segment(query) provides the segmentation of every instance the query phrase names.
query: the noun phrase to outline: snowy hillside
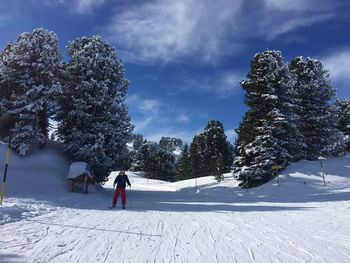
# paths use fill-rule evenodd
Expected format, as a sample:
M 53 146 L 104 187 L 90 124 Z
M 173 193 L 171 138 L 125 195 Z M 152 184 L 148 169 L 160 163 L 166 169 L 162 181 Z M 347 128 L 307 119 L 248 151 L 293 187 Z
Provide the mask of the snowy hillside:
M 246 190 L 236 188 L 237 182 L 228 174 L 224 182 L 218 184 L 210 177 L 198 178 L 196 191 L 194 179 L 172 183 L 148 179 L 137 173 L 128 173 L 133 188 L 127 190 L 127 209 L 108 209 L 113 193 L 112 184 L 117 172 L 111 174 L 110 179 L 103 188 L 94 187 L 88 195 L 67 192 L 65 178 L 68 167 L 62 156 L 53 150 L 44 150 L 24 159 L 11 155 L 12 165 L 9 171 L 4 204 L 0 209 L 1 238 L 0 243 L 0 262 L 294 262 L 350 262 L 350 157 L 341 157 L 324 161 L 327 185 L 323 187 L 319 162 L 302 161 L 292 165 L 280 176 L 279 185 L 274 181 L 254 189 Z M 4 159 L 4 145 L 1 146 L 0 159 Z

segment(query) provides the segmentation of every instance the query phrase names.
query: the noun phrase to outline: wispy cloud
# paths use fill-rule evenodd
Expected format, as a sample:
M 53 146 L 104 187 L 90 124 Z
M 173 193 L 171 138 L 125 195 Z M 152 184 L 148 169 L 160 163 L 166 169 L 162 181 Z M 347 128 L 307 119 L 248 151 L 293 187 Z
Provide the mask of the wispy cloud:
M 106 33 L 111 41 L 117 43 L 123 50 L 128 59 L 137 62 L 167 62 L 176 60 L 180 57 L 197 56 L 198 60 L 210 61 L 222 55 L 225 44 L 230 44 L 227 37 L 236 26 L 233 22 L 235 17 L 239 12 L 241 6 L 242 0 L 219 0 L 215 1 L 189 0 L 179 0 L 175 1 L 159 0 L 155 0 L 131 7 L 115 14 L 106 28 Z
M 229 93 L 236 92 L 240 87 L 240 83 L 244 78 L 244 74 L 232 72 L 227 72 L 223 74 L 222 74 L 219 80 L 218 90 L 219 94 L 223 95 Z
M 219 0 L 215 1 L 187 0 L 168 1 L 164 0 L 155 0 L 135 5 L 129 5 L 121 11 L 117 11 L 110 20 L 108 25 L 103 26 L 103 31 L 110 41 L 117 45 L 120 49 L 123 57 L 130 62 L 141 63 L 167 63 L 190 58 L 195 61 L 215 64 L 228 54 L 233 55 L 243 49 L 249 38 L 258 38 L 270 40 L 297 29 L 310 26 L 327 21 L 335 16 L 334 10 L 340 6 L 323 0 L 296 0 L 292 1 L 286 0 L 268 0 L 260 1 L 256 0 L 247 2 L 240 0 Z
M 264 7 L 260 17 L 259 30 L 260 34 L 264 36 L 269 40 L 271 40 L 283 34 L 294 31 L 300 28 L 309 27 L 332 19 L 337 14 L 333 11 L 338 7 L 338 5 L 329 1 L 319 0 L 295 0 L 291 1 L 287 0 L 264 0 Z
M 240 89 L 240 83 L 244 78 L 245 74 L 238 72 L 232 72 L 228 71 L 226 72 L 218 73 L 211 76 L 205 76 L 200 78 L 195 78 L 186 74 L 181 74 L 178 78 L 178 84 L 182 90 L 189 90 L 196 91 L 200 93 L 206 92 L 216 94 L 218 97 L 227 98 L 237 93 Z
M 326 21 L 330 19 L 335 15 L 333 14 L 315 14 L 317 15 L 312 15 L 303 17 L 303 16 L 297 18 L 293 18 L 287 19 L 279 24 L 274 24 L 272 20 L 267 20 L 265 24 L 266 26 L 270 26 L 270 30 L 266 31 L 265 29 L 262 29 L 263 34 L 270 40 L 271 40 L 283 34 L 297 29 L 300 28 L 312 26 L 314 24 L 320 23 Z
M 188 123 L 190 121 L 190 117 L 185 113 L 181 113 L 177 116 L 176 120 L 177 122 L 182 123 Z
M 323 62 L 327 70 L 329 70 L 330 76 L 332 79 L 337 80 L 341 80 L 346 79 L 350 80 L 350 50 L 344 50 L 346 51 L 336 52 L 322 59 Z
M 150 113 L 153 115 L 157 116 L 159 113 L 162 106 L 162 104 L 159 100 L 151 99 L 147 99 L 140 101 L 140 103 L 138 105 L 138 109 L 139 107 L 140 111 L 146 114 Z
M 105 3 L 105 0 L 37 0 L 35 1 L 39 1 L 46 6 L 50 7 L 54 7 L 58 5 L 65 5 L 71 14 L 77 15 L 75 14 L 81 15 L 90 15 L 94 14 L 95 9 L 99 7 Z
M 336 52 L 320 60 L 324 63 L 325 69 L 329 70 L 330 78 L 334 84 L 335 83 L 338 88 L 344 89 L 348 90 L 350 85 L 350 50 L 345 50 L 337 52 Z
M 152 98 L 152 99 L 142 97 L 138 95 L 132 95 L 127 97 L 126 102 L 132 114 L 132 120 L 135 127 L 134 132 L 138 133 L 142 132 L 144 136 L 150 140 L 152 140 L 159 137 L 159 139 L 163 136 L 169 136 L 178 134 L 179 138 L 189 137 L 190 132 L 185 131 L 181 131 L 181 124 L 185 124 L 189 122 L 191 117 L 185 110 L 176 107 L 172 107 L 161 102 L 160 100 Z
M 105 0 L 76 0 L 74 1 L 73 2 L 73 10 L 78 14 L 84 14 L 84 15 L 88 14 L 92 14 L 95 8 L 101 6 L 103 3 L 104 5 Z
M 264 0 L 264 2 L 267 8 L 274 10 L 291 11 L 301 11 L 312 10 L 316 8 L 316 1 L 314 0 L 307 0 L 309 1 L 301 0 L 292 0 L 294 1 L 286 0 Z M 319 3 L 321 1 L 317 0 L 318 4 Z

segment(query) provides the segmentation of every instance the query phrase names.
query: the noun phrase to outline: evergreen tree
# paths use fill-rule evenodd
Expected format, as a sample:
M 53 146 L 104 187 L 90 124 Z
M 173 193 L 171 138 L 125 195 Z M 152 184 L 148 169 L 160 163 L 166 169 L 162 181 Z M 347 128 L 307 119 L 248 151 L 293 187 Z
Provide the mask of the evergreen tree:
M 152 142 L 144 141 L 144 142 L 138 150 L 137 153 L 136 157 L 132 165 L 132 170 L 135 171 L 144 171 L 152 174 L 155 169 L 154 165 L 156 157 L 156 153 L 158 149 L 158 148 L 157 144 Z
M 133 147 L 134 151 L 136 151 L 140 148 L 142 144 L 144 139 L 143 140 L 143 135 L 139 134 L 135 134 L 134 136 L 133 134 Z
M 264 183 L 273 177 L 274 173 L 272 169 L 273 165 L 286 165 L 289 161 L 299 158 L 300 154 L 298 150 L 300 137 L 298 131 L 296 123 L 297 115 L 294 111 L 296 107 L 288 91 L 290 78 L 284 63 L 280 51 L 267 51 L 255 55 L 251 63 L 251 67 L 246 80 L 241 83 L 242 88 L 246 91 L 245 98 L 245 102 L 250 108 L 246 113 L 240 127 L 237 131 L 238 136 L 236 148 L 236 156 L 234 162 L 236 175 L 241 182 L 241 186 L 246 187 L 251 187 Z
M 164 180 L 169 181 L 174 181 L 175 177 L 175 158 L 172 153 L 160 148 L 157 143 L 145 141 L 138 150 L 136 158 L 131 168 L 135 171 L 144 171 L 147 178 Z
M 343 133 L 344 137 L 345 150 L 346 152 L 350 152 L 350 100 L 346 99 L 341 99 L 343 100 L 337 100 L 336 105 L 336 128 Z
M 174 155 L 171 153 L 163 149 L 159 149 L 156 153 L 155 159 L 153 160 L 155 169 L 154 170 L 151 178 L 152 178 L 169 181 L 171 182 L 174 181 L 176 172 L 175 159 Z
M 22 33 L 18 38 L 16 43 L 9 43 L 5 48 L 0 57 L 1 61 L 0 66 L 0 101 L 2 116 L 0 119 L 1 133 L 7 136 L 11 134 L 12 138 L 12 145 L 15 150 L 22 155 L 29 153 L 32 143 L 37 141 L 41 144 L 45 144 L 48 137 L 48 118 L 53 96 L 60 92 L 60 87 L 57 78 L 60 62 L 60 55 L 58 49 L 58 42 L 56 34 L 43 29 L 36 29 L 30 33 Z
M 63 95 L 59 97 L 59 108 L 57 113 L 58 127 L 57 132 L 59 140 L 65 144 L 65 148 L 74 160 L 85 161 L 91 165 L 98 182 L 105 181 L 111 170 L 118 166 L 126 152 L 126 143 L 130 141 L 132 128 L 127 108 L 124 101 L 128 86 L 128 82 L 125 78 L 123 65 L 117 58 L 115 50 L 98 36 L 89 38 L 85 37 L 76 39 L 69 44 L 67 53 L 70 58 L 69 62 L 63 66 L 62 81 Z
M 209 158 L 207 149 L 206 148 L 206 140 L 204 134 L 204 132 L 201 132 L 194 137 L 192 142 L 190 146 L 190 152 L 191 174 L 191 178 L 194 178 L 208 176 L 210 175 L 208 170 L 207 163 Z
M 232 148 L 227 140 L 224 131 L 223 125 L 220 121 L 210 120 L 207 125 L 203 132 L 196 135 L 193 140 L 190 147 L 190 154 L 191 178 L 198 177 L 213 175 L 216 180 L 220 181 L 223 179 L 222 174 L 229 171 L 232 164 L 233 158 Z
M 177 164 L 176 173 L 176 180 L 182 180 L 191 178 L 191 163 L 189 151 L 189 148 L 187 144 L 185 144 L 184 147 L 183 151 L 181 153 L 179 160 Z
M 207 126 L 204 131 L 207 146 L 206 147 L 208 152 L 207 155 L 209 158 L 206 164 L 209 174 L 214 175 L 217 181 L 223 180 L 223 173 L 229 172 L 233 161 L 231 148 L 227 140 L 227 138 L 224 132 L 223 124 L 220 121 L 210 120 Z
M 330 83 L 328 74 L 321 62 L 310 58 L 297 57 L 290 62 L 289 69 L 293 77 L 294 83 L 294 89 L 297 94 L 300 119 L 299 130 L 303 136 L 306 147 L 305 158 L 311 160 L 317 159 L 320 156 L 327 156 L 335 154 L 342 146 L 342 136 L 336 128 L 334 107 L 331 105 L 335 98 L 335 91 Z

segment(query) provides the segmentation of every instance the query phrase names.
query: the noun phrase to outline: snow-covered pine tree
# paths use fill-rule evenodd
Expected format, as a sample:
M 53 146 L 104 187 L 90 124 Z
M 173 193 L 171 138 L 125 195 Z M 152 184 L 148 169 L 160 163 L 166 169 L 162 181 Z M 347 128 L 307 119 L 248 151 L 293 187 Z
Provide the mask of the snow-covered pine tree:
M 137 151 L 137 155 L 133 163 L 132 168 L 135 171 L 144 171 L 147 178 L 164 180 L 169 181 L 174 181 L 175 177 L 175 158 L 173 154 L 163 149 L 161 149 L 157 143 L 145 141 Z
M 328 74 L 320 61 L 309 58 L 297 57 L 289 63 L 289 69 L 292 75 L 294 83 L 293 89 L 297 92 L 299 113 L 300 119 L 299 130 L 303 136 L 306 147 L 305 158 L 311 160 L 317 159 L 320 156 L 328 156 L 338 153 L 343 146 L 343 136 L 336 127 L 336 121 L 333 103 L 335 99 L 335 90 L 330 83 Z
M 289 99 L 288 86 L 290 79 L 280 52 L 268 50 L 255 55 L 251 63 L 251 67 L 246 80 L 241 83 L 242 88 L 246 91 L 244 102 L 251 108 L 246 112 L 240 127 L 237 131 L 238 136 L 236 148 L 236 156 L 234 161 L 235 173 L 238 178 L 241 182 L 241 187 L 252 187 L 263 183 L 274 177 L 273 165 L 285 165 L 291 160 L 299 158 L 300 154 L 297 145 L 299 144 L 298 139 L 293 137 L 298 135 L 297 125 L 292 120 L 297 119 L 293 111 L 295 107 L 293 100 Z M 296 145 L 290 145 L 293 140 Z
M 10 103 L 11 92 L 4 84 L 2 75 L 4 71 L 3 67 L 4 67 L 2 56 L 2 52 L 0 52 L 0 138 L 4 138 L 9 136 L 9 132 L 14 125 L 15 122 L 13 118 L 10 118 L 9 112 L 9 101 Z
M 155 166 L 154 172 L 152 176 L 152 178 L 168 181 L 172 182 L 175 178 L 176 170 L 175 161 L 175 157 L 173 154 L 166 150 L 159 148 L 156 153 L 155 159 L 153 160 L 154 162 L 154 168 Z
M 206 139 L 204 133 L 205 132 L 201 132 L 194 136 L 193 140 L 190 146 L 190 152 L 191 174 L 191 178 L 194 178 L 208 176 L 210 175 L 206 165 L 207 164 L 209 159 L 208 152 L 206 148 Z
M 219 181 L 223 179 L 222 174 L 229 171 L 233 161 L 232 154 L 232 148 L 227 140 L 224 131 L 223 125 L 220 121 L 210 120 L 204 130 L 195 136 L 190 146 L 190 152 L 189 157 L 190 161 L 191 173 L 192 173 L 191 178 L 207 176 L 212 175 Z
M 61 79 L 63 91 L 63 95 L 59 97 L 59 108 L 57 114 L 58 128 L 57 132 L 59 140 L 65 144 L 65 148 L 74 160 L 87 161 L 91 166 L 99 183 L 106 180 L 111 170 L 117 167 L 120 160 L 124 157 L 126 144 L 130 140 L 133 127 L 130 122 L 127 108 L 125 104 L 125 97 L 128 87 L 128 82 L 125 78 L 123 64 L 117 57 L 115 49 L 98 36 L 79 38 L 69 43 L 67 53 L 70 58 L 69 62 L 65 64 Z
M 155 159 L 156 153 L 158 149 L 158 147 L 156 143 L 145 140 L 138 150 L 135 158 L 132 164 L 132 170 L 135 171 L 145 171 L 151 172 L 155 169 L 153 160 Z
M 336 101 L 337 113 L 337 128 L 345 134 L 349 136 L 350 134 L 350 100 L 348 99 L 339 99 Z
M 177 164 L 176 173 L 176 180 L 182 180 L 191 178 L 191 164 L 189 152 L 189 148 L 187 144 L 186 145 L 185 143 L 184 148 L 180 155 L 179 160 Z
M 345 148 L 343 153 L 349 153 L 350 151 L 350 100 L 348 99 L 338 99 L 335 105 L 336 110 L 336 127 L 339 131 L 343 133 L 344 137 L 344 140 Z
M 39 28 L 29 33 L 27 32 L 20 35 L 15 43 L 9 43 L 2 52 L 1 59 L 0 73 L 1 77 L 0 88 L 0 102 L 4 116 L 0 121 L 4 121 L 7 135 L 11 134 L 13 148 L 22 155 L 26 155 L 30 152 L 31 144 L 36 140 L 41 144 L 45 144 L 48 136 L 48 120 L 49 112 L 53 96 L 60 92 L 60 86 L 57 79 L 58 72 L 61 59 L 59 54 L 57 37 L 55 33 Z
M 142 134 L 134 134 L 133 137 L 133 150 L 136 151 L 140 148 L 143 142 L 144 141 L 143 136 Z
M 233 161 L 231 148 L 227 140 L 227 138 L 224 132 L 223 124 L 219 121 L 215 120 L 210 120 L 207 125 L 204 131 L 205 136 L 207 145 L 206 148 L 208 152 L 207 155 L 209 158 L 206 164 L 207 169 L 210 175 L 214 175 L 216 180 L 219 181 L 223 180 L 222 174 L 229 171 Z

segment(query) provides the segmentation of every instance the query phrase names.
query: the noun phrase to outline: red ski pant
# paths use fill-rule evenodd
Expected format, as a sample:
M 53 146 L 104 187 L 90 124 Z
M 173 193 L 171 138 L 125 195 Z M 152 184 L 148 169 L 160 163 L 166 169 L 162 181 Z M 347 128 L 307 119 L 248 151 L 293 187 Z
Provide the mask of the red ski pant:
M 120 192 L 121 194 L 122 204 L 125 204 L 126 202 L 126 197 L 125 188 L 116 188 L 113 198 L 112 203 L 115 205 L 119 196 Z

